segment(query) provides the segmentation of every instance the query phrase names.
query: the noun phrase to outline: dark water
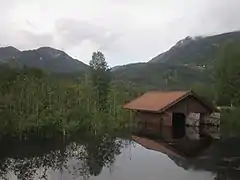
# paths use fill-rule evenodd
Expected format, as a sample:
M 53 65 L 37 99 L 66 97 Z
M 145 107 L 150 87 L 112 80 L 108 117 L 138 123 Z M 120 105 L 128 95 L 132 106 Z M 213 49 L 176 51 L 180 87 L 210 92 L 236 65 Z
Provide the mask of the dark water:
M 0 179 L 8 179 L 12 180 L 21 179 L 44 179 L 57 180 L 61 179 L 68 180 L 76 179 L 107 180 L 185 180 L 236 180 L 240 179 L 240 138 L 222 138 L 218 128 L 187 128 L 181 131 L 168 128 L 163 128 L 160 132 L 152 134 L 146 131 L 139 132 L 130 137 L 118 137 L 107 135 L 98 136 L 97 138 L 79 135 L 72 139 L 52 138 L 54 139 L 32 139 L 21 141 L 5 138 L 0 143 Z

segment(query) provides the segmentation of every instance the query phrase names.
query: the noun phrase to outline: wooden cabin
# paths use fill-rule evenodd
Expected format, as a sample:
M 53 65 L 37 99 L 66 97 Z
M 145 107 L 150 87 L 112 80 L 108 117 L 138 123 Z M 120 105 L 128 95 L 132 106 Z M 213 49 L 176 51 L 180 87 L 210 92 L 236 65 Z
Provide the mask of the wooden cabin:
M 154 129 L 158 128 L 162 126 L 182 127 L 186 125 L 193 126 L 198 126 L 205 123 L 208 116 L 215 111 L 214 106 L 210 103 L 206 102 L 195 93 L 192 91 L 151 91 L 153 92 L 148 92 L 128 103 L 124 105 L 124 108 L 135 112 L 135 118 L 140 124 L 150 128 Z

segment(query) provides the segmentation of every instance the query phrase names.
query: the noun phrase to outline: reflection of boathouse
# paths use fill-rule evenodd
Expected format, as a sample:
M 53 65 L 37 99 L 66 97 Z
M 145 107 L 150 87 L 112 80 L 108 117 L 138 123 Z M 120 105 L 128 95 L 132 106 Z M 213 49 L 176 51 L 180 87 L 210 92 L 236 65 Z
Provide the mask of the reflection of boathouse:
M 213 178 L 217 180 L 239 180 L 240 174 L 240 140 L 238 137 L 224 138 L 216 138 L 219 140 L 213 139 L 217 136 L 215 135 L 220 133 L 220 129 L 216 127 L 214 129 L 203 129 L 195 132 L 196 127 L 187 127 L 185 132 L 189 131 L 197 133 L 195 135 L 191 134 L 190 137 L 187 133 L 180 138 L 174 138 L 174 136 L 169 137 L 168 129 L 173 129 L 164 127 L 160 138 L 158 132 L 155 137 L 152 133 L 151 137 L 137 134 L 131 137 L 133 140 L 142 146 L 146 148 L 166 155 L 177 165 L 187 170 L 203 171 L 201 170 L 209 171 L 213 173 Z
M 184 159 L 190 157 L 194 157 L 198 155 L 203 151 L 210 146 L 213 141 L 215 136 L 212 136 L 212 133 L 217 134 L 215 133 L 219 133 L 219 128 L 214 129 L 217 132 L 206 132 L 205 128 L 198 129 L 200 128 L 196 127 L 187 127 L 183 129 L 181 133 L 180 133 L 173 128 L 169 127 L 164 127 L 158 132 L 149 132 L 149 133 L 145 130 L 141 130 L 140 132 L 136 132 L 132 137 L 134 141 L 135 141 L 139 144 L 148 149 L 161 152 L 168 155 L 169 156 L 177 156 L 175 157 Z
M 199 124 L 207 124 L 207 118 L 215 110 L 214 106 L 210 103 L 205 102 L 204 100 L 191 91 L 170 91 L 168 92 L 154 91 L 152 92 L 148 92 L 134 100 L 125 105 L 124 104 L 124 108 L 136 112 L 135 116 L 135 120 L 139 121 L 139 125 L 146 127 L 150 130 L 158 129 L 164 126 L 182 127 L 186 125 L 195 126 L 199 126 Z

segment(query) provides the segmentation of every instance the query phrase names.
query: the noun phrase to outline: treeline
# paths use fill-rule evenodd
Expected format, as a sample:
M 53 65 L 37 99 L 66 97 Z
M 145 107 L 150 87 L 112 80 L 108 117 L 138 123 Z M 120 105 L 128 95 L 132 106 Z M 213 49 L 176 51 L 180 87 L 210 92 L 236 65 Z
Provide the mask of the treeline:
M 10 69 L 6 67 L 0 67 L 0 134 L 23 137 L 30 133 L 36 133 L 44 136 L 51 135 L 55 133 L 60 133 L 64 135 L 70 134 L 79 131 L 86 131 L 95 134 L 102 132 L 118 130 L 126 127 L 129 121 L 128 114 L 122 109 L 122 105 L 134 95 L 132 92 L 120 90 L 125 87 L 116 86 L 111 84 L 111 74 L 104 56 L 101 52 L 94 53 L 90 64 L 91 68 L 91 72 L 74 81 L 69 79 L 63 79 L 54 78 L 38 69 Z
M 240 67 L 240 44 L 238 43 L 230 42 L 221 47 L 219 53 L 218 53 L 214 63 L 214 68 L 209 73 L 212 78 L 214 83 L 210 84 L 207 84 L 203 82 L 199 82 L 194 85 L 193 88 L 197 93 L 209 100 L 214 102 L 216 106 L 219 106 L 221 110 L 221 122 L 223 127 L 227 127 L 230 131 L 228 132 L 239 132 L 240 126 Z
M 219 51 L 216 55 L 213 64 L 214 64 L 213 68 L 209 68 L 207 72 L 211 78 L 212 83 L 210 84 L 207 82 L 196 82 L 191 88 L 199 93 L 202 96 L 214 102 L 218 106 L 228 106 L 228 107 L 232 106 L 236 107 L 240 106 L 240 50 L 240 44 L 232 42 L 233 43 L 228 43 L 222 46 Z
M 223 107 L 222 109 L 221 122 L 232 134 L 237 133 L 239 134 L 240 124 L 240 43 L 228 43 L 220 52 L 218 62 L 216 65 L 216 88 L 218 104 Z

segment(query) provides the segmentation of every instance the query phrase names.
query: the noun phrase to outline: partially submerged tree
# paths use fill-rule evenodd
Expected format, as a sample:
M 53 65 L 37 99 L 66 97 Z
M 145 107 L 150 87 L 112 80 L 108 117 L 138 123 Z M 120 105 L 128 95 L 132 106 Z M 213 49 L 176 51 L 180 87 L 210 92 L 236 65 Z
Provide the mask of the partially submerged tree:
M 92 82 L 94 87 L 98 111 L 105 111 L 108 109 L 106 108 L 107 104 L 108 94 L 110 86 L 110 70 L 106 61 L 103 53 L 99 51 L 95 52 L 94 52 L 92 56 L 92 60 L 90 61 L 91 73 Z

